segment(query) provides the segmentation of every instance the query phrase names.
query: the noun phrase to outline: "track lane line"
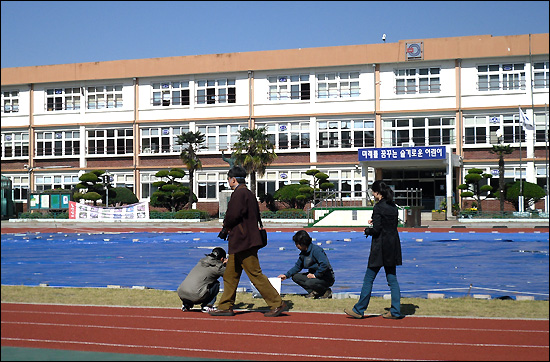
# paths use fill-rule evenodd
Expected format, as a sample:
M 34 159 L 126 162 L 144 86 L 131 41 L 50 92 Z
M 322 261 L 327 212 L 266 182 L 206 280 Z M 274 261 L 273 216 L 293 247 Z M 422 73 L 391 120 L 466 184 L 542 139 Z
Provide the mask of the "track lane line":
M 176 350 L 194 352 L 220 353 L 224 355 L 229 354 L 236 354 L 257 356 L 261 355 L 273 357 L 299 357 L 311 359 L 319 359 L 370 360 L 386 360 L 391 361 L 396 359 L 390 358 L 376 358 L 360 356 L 361 357 L 349 356 L 319 355 L 310 354 L 274 353 L 258 351 L 222 350 L 189 348 L 181 347 L 158 346 L 150 345 L 132 345 L 107 343 L 91 342 L 65 341 L 18 338 L 6 338 L 2 337 L 1 340 L 12 341 L 32 342 L 43 343 L 74 344 L 83 345 L 89 345 L 122 348 L 120 347 L 133 348 L 158 349 L 169 350 Z M 417 359 L 413 359 L 409 360 L 405 359 L 399 359 L 403 361 L 417 361 Z
M 118 329 L 122 330 L 143 331 L 178 333 L 213 334 L 214 335 L 240 336 L 264 337 L 275 338 L 280 338 L 280 334 L 251 333 L 195 330 L 185 329 L 172 329 L 154 328 L 132 327 L 109 326 L 101 325 L 90 325 L 55 323 L 21 322 L 6 322 L 2 321 L 2 324 L 31 325 L 36 326 L 52 326 L 57 327 L 80 328 Z M 383 340 L 351 338 L 317 337 L 309 335 L 305 336 L 299 335 L 285 335 L 285 338 L 312 340 L 320 340 L 325 341 L 379 343 L 390 343 L 407 344 L 430 345 L 455 346 L 484 347 L 519 348 L 538 348 L 549 349 L 549 346 L 525 345 L 492 344 L 474 343 L 438 342 L 404 341 L 406 340 Z
M 253 320 L 208 318 L 182 317 L 182 320 L 209 321 L 215 320 L 219 322 L 230 323 L 259 323 L 299 325 L 326 326 L 343 327 L 374 328 L 427 330 L 446 331 L 470 331 L 493 332 L 533 333 L 544 333 L 549 334 L 549 330 L 533 330 L 511 329 L 481 328 L 436 327 L 405 326 L 387 325 L 361 324 L 318 322 L 292 321 L 268 320 Z M 85 313 L 65 312 L 52 312 L 30 311 L 11 311 L 3 310 L 2 313 L 12 313 L 50 315 L 84 316 L 95 317 L 137 318 L 139 319 L 146 318 L 174 320 L 173 316 L 153 316 L 145 314 L 120 315 L 108 314 Z

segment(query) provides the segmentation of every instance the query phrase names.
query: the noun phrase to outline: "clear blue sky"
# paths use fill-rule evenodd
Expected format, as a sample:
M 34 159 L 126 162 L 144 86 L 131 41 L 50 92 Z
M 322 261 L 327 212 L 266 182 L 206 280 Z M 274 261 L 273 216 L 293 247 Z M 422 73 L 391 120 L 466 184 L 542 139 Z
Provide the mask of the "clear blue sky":
M 387 43 L 401 40 L 490 34 L 494 36 L 545 33 L 549 32 L 549 1 L 543 1 L 329 1 L 180 1 L 1 1 L 1 68 L 14 67 L 194 55 L 379 43 L 383 33 L 387 34 Z

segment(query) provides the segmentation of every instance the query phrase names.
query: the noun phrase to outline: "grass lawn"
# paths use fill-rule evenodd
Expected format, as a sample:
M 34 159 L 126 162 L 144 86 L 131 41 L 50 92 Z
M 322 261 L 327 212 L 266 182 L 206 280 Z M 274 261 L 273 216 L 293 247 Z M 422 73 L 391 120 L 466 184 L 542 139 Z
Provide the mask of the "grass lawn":
M 58 304 L 159 307 L 181 309 L 181 302 L 175 291 L 148 289 L 143 290 L 124 288 L 68 288 L 46 287 L 12 286 L 1 285 L 1 302 L 10 302 Z M 464 297 L 462 298 L 432 299 L 414 298 L 401 298 L 402 313 L 406 315 L 431 316 L 451 316 L 505 318 L 543 319 L 549 319 L 549 300 L 523 301 L 493 299 L 489 300 Z M 283 299 L 291 306 L 290 311 L 343 313 L 343 309 L 352 307 L 358 299 L 324 299 L 312 300 L 297 294 L 282 294 Z M 262 298 L 253 298 L 252 293 L 237 293 L 235 309 L 269 309 Z M 390 301 L 379 297 L 373 297 L 365 314 L 383 314 L 390 306 Z

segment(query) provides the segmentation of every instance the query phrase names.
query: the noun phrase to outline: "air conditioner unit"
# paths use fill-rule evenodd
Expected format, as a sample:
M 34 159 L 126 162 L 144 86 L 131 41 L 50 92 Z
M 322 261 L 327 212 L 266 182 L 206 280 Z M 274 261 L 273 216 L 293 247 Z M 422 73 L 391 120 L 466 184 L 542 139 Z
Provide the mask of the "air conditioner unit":
M 414 147 L 414 144 L 410 143 L 402 143 L 402 147 Z

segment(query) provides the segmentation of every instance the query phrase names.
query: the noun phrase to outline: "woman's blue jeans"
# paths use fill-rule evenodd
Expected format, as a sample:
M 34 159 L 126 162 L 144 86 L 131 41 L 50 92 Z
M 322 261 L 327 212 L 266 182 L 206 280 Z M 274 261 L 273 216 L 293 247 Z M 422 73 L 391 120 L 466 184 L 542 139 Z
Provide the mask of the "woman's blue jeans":
M 373 268 L 367 268 L 364 279 L 359 300 L 353 307 L 353 312 L 363 316 L 369 304 L 372 292 L 373 283 L 381 267 L 377 267 Z M 400 307 L 400 289 L 396 274 L 396 266 L 384 266 L 386 277 L 391 293 L 391 306 L 390 311 L 393 316 L 399 317 L 401 316 Z

